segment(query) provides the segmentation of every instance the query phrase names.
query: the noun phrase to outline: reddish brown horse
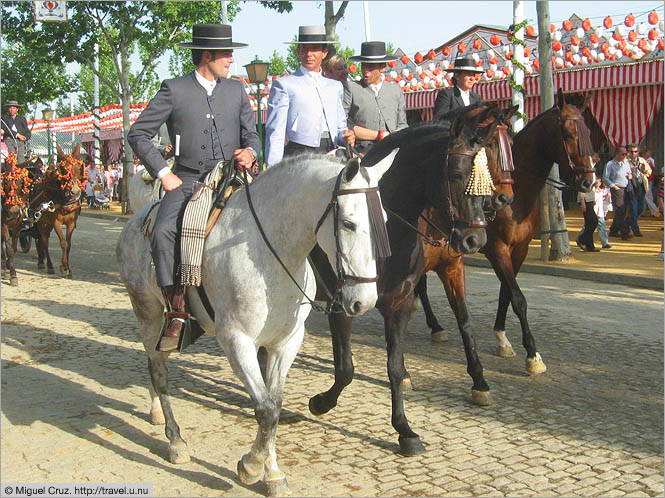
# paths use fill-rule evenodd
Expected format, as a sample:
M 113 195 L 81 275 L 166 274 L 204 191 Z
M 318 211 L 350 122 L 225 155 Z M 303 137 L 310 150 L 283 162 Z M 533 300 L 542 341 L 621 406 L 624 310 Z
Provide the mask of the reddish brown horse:
M 65 278 L 71 278 L 72 274 L 69 264 L 72 237 L 81 209 L 81 199 L 86 176 L 83 161 L 79 159 L 80 148 L 77 144 L 72 153 L 66 155 L 58 145 L 57 149 L 59 162 L 53 167 L 49 168 L 36 186 L 30 201 L 31 209 L 52 201 L 55 207 L 54 211 L 45 211 L 36 223 L 36 227 L 39 237 L 37 247 L 39 260 L 38 268 L 43 269 L 45 259 L 49 275 L 54 273 L 48 247 L 50 233 L 54 229 L 59 239 L 62 252 L 60 271 Z M 64 226 L 66 233 L 62 233 Z
M 18 286 L 18 280 L 14 263 L 14 258 L 17 248 L 17 243 L 23 220 L 27 213 L 27 202 L 29 197 L 32 180 L 27 169 L 16 165 L 16 153 L 11 153 L 7 161 L 2 164 L 1 181 L 1 214 L 2 218 L 1 227 L 1 241 L 3 278 L 8 278 L 12 286 Z
M 507 208 L 498 212 L 487 228 L 488 242 L 481 251 L 491 263 L 494 270 L 501 283 L 498 310 L 493 331 L 499 342 L 498 355 L 504 357 L 515 356 L 515 352 L 505 336 L 505 320 L 509 301 L 522 324 L 523 344 L 527 351 L 526 370 L 530 375 L 545 372 L 546 367 L 537 349 L 527 321 L 527 302 L 516 281 L 516 276 L 526 256 L 530 242 L 539 226 L 538 194 L 545 184 L 553 163 L 557 162 L 562 179 L 569 184 L 573 183 L 578 191 L 588 192 L 592 185 L 594 172 L 590 157 L 593 153 L 590 138 L 590 132 L 582 117 L 589 98 L 579 107 L 567 102 L 560 89 L 556 105 L 529 122 L 525 128 L 514 137 L 513 154 L 515 167 L 513 188 L 515 201 Z M 425 270 L 435 270 L 443 282 L 451 306 L 457 316 L 459 308 L 465 309 L 464 297 L 464 268 L 463 259 L 452 252 L 425 244 Z M 429 325 L 433 333 L 443 330 L 433 314 L 426 295 L 426 287 L 424 283 L 417 288 Z M 465 339 L 465 349 L 469 357 L 469 348 Z

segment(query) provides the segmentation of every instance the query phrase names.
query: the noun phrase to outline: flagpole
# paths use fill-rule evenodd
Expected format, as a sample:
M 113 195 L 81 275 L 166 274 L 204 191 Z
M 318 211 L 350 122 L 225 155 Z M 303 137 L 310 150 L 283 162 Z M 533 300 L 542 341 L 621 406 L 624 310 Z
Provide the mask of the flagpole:
M 363 3 L 364 18 L 365 30 L 365 41 L 371 41 L 372 37 L 371 36 L 370 22 L 369 11 L 369 2 L 366 0 L 364 0 Z

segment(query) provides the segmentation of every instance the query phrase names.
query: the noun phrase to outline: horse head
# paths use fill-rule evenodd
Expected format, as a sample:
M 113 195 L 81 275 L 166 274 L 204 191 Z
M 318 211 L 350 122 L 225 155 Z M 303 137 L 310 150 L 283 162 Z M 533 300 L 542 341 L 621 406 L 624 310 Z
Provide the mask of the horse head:
M 595 171 L 593 165 L 592 156 L 594 152 L 590 137 L 591 133 L 584 120 L 583 113 L 587 106 L 591 96 L 587 95 L 581 103 L 573 103 L 574 97 L 565 97 L 559 88 L 555 107 L 559 113 L 559 128 L 560 132 L 555 139 L 559 144 L 556 162 L 561 166 L 570 166 L 570 168 L 561 167 L 560 172 L 564 180 L 568 183 L 572 183 L 579 192 L 590 192 L 593 186 Z
M 45 188 L 49 193 L 49 197 L 56 202 L 64 206 L 73 204 L 79 201 L 83 191 L 83 187 L 85 180 L 85 170 L 83 161 L 79 159 L 80 146 L 77 144 L 71 154 L 66 154 L 58 144 L 57 149 L 58 163 L 53 167 L 49 168 L 42 179 L 43 184 Z
M 376 283 L 378 279 L 376 258 L 391 255 L 385 225 L 386 215 L 382 208 L 378 188 L 379 181 L 392 163 L 399 149 L 395 149 L 382 160 L 373 167 L 361 167 L 359 158 L 350 159 L 337 177 L 331 200 L 316 227 L 317 242 L 327 255 L 331 266 L 336 270 L 337 288 L 332 292 L 348 316 L 360 315 L 375 306 L 377 298 Z

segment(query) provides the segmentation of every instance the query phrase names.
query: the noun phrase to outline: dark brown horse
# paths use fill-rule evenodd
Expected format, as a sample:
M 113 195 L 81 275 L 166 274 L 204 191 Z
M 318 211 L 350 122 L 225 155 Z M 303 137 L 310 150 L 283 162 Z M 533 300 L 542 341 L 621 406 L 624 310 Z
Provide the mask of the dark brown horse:
M 48 244 L 51 231 L 55 229 L 62 251 L 62 258 L 60 270 L 64 278 L 71 278 L 72 274 L 69 265 L 69 259 L 73 231 L 76 227 L 77 219 L 81 211 L 81 199 L 86 178 L 84 164 L 79 158 L 80 147 L 76 145 L 72 154 L 65 154 L 58 145 L 57 149 L 59 162 L 54 166 L 49 168 L 34 189 L 30 202 L 30 210 L 36 209 L 50 202 L 54 204 L 54 211 L 43 210 L 42 215 L 35 224 L 39 239 L 37 246 L 39 260 L 38 268 L 43 269 L 45 259 L 49 275 L 54 272 L 49 252 Z M 66 234 L 62 232 L 65 227 Z
M 482 209 L 487 197 L 465 194 L 472 173 L 477 152 L 491 140 L 498 122 L 495 118 L 490 125 L 478 128 L 478 124 L 488 122 L 491 115 L 499 112 L 496 107 L 478 105 L 460 109 L 450 128 L 439 124 L 416 125 L 391 135 L 375 145 L 363 159 L 363 165 L 373 165 L 396 147 L 400 149 L 389 171 L 385 174 L 380 183 L 381 198 L 388 215 L 387 227 L 392 255 L 379 265 L 378 298 L 376 307 L 384 317 L 388 357 L 387 369 L 391 387 L 392 407 L 392 425 L 399 434 L 400 453 L 412 455 L 425 451 L 420 438 L 410 427 L 404 410 L 403 395 L 403 382 L 406 375 L 403 354 L 403 336 L 412 311 L 415 286 L 422 274 L 423 252 L 418 233 L 411 227 L 417 225 L 420 214 L 428 207 L 435 207 L 443 214 L 450 229 L 449 239 L 452 247 L 457 251 L 467 253 L 477 252 L 485 243 L 485 215 Z M 330 389 L 311 398 L 309 403 L 310 411 L 316 415 L 325 413 L 334 407 L 341 392 L 352 380 L 354 372 L 350 346 L 352 319 L 343 313 L 329 314 L 329 322 L 332 335 L 335 370 L 335 381 Z M 335 274 L 323 258 L 314 257 L 314 263 L 329 289 L 334 289 Z
M 17 243 L 23 221 L 27 213 L 27 206 L 32 180 L 27 169 L 16 165 L 16 156 L 13 152 L 6 162 L 2 163 L 1 182 L 1 243 L 0 248 L 2 252 L 1 256 L 3 273 L 3 278 L 8 278 L 12 286 L 18 286 L 18 280 L 14 263 L 14 259 L 17 249 Z
M 524 129 L 514 136 L 513 154 L 515 167 L 513 188 L 514 192 L 514 201 L 509 207 L 497 213 L 487 228 L 488 242 L 481 251 L 491 263 L 494 270 L 501 283 L 498 309 L 493 332 L 499 341 L 498 354 L 502 357 L 515 356 L 515 352 L 505 336 L 505 321 L 509 301 L 521 322 L 524 347 L 527 351 L 526 370 L 530 375 L 545 372 L 546 367 L 537 349 L 527 321 L 527 301 L 515 279 L 526 256 L 530 242 L 539 226 L 538 194 L 545 184 L 553 164 L 558 163 L 561 178 L 581 192 L 589 192 L 593 182 L 593 169 L 590 157 L 593 153 L 590 140 L 590 132 L 581 116 L 589 98 L 579 107 L 567 101 L 559 89 L 556 105 L 530 121 Z M 443 283 L 453 311 L 461 305 L 458 281 L 464 277 L 463 259 L 453 257 L 451 253 L 426 245 L 425 258 L 431 269 L 436 271 Z M 423 281 L 417 289 L 433 335 L 442 329 L 432 312 L 426 293 L 426 285 Z

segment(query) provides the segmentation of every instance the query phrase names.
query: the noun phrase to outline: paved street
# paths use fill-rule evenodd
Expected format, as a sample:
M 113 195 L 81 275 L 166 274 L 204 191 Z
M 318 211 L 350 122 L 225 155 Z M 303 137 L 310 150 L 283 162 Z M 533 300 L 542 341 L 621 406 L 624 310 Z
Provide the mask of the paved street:
M 531 328 L 548 370 L 538 378 L 525 375 L 518 320 L 510 310 L 506 331 L 519 356 L 513 359 L 497 358 L 492 330 L 499 284 L 492 272 L 482 268 L 467 268 L 469 302 L 485 376 L 492 389 L 493 405 L 482 408 L 470 404 L 471 383 L 454 318 L 434 274 L 429 278 L 430 296 L 440 321 L 448 326 L 448 343 L 432 345 L 421 311 L 410 324 L 406 362 L 416 389 L 406 395 L 405 407 L 413 429 L 422 436 L 427 452 L 408 459 L 397 454 L 397 435 L 390 424 L 390 402 L 381 316 L 374 310 L 355 322 L 354 353 L 356 376 L 334 411 L 316 418 L 307 409 L 308 397 L 328 388 L 332 381 L 332 356 L 327 320 L 312 313 L 306 338 L 287 380 L 277 443 L 278 459 L 295 496 L 663 496 L 663 292 L 617 285 L 522 273 L 518 278 L 528 300 Z M 70 259 L 74 279 L 69 281 L 37 269 L 35 251 L 17 256 L 19 288 L 2 281 L 2 483 L 108 483 L 135 482 L 153 483 L 155 496 L 261 496 L 261 485 L 243 486 L 236 476 L 236 463 L 252 444 L 256 429 L 253 411 L 243 388 L 233 374 L 214 338 L 204 337 L 184 353 L 172 355 L 168 363 L 173 407 L 193 459 L 184 465 L 170 464 L 163 426 L 150 425 L 147 363 L 127 296 L 117 274 L 114 250 L 123 223 L 81 216 Z M 56 272 L 61 252 L 54 235 L 50 244 Z

